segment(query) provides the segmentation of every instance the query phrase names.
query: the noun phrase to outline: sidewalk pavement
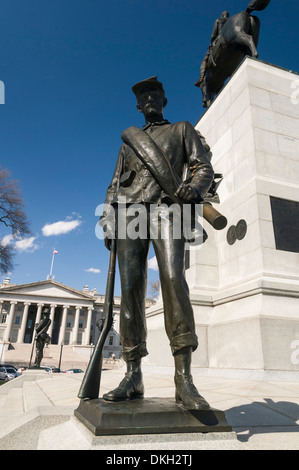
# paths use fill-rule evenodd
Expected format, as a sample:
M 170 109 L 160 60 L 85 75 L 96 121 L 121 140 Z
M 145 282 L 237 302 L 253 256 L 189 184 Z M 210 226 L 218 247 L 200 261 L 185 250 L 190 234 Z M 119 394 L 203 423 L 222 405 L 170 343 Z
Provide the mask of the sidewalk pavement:
M 231 449 L 258 450 L 299 450 L 299 382 L 244 380 L 202 375 L 200 370 L 194 370 L 193 377 L 195 385 L 212 407 L 224 411 L 227 420 L 234 430 L 234 442 L 231 440 Z M 43 371 L 35 374 L 28 373 L 0 387 L 0 450 L 12 450 L 16 449 L 37 450 L 40 433 L 46 430 L 48 434 L 60 426 L 73 420 L 74 411 L 79 405 L 77 394 L 84 374 L 49 374 Z M 148 366 L 143 369 L 146 397 L 174 397 L 174 387 L 172 371 L 167 368 L 155 368 Z M 116 387 L 123 376 L 124 369 L 117 370 L 103 370 L 100 395 Z M 217 448 L 217 442 L 212 443 L 207 440 L 206 449 Z M 159 450 L 159 443 L 157 442 L 154 449 Z M 174 449 L 179 449 L 174 439 Z M 230 448 L 227 440 L 226 449 Z

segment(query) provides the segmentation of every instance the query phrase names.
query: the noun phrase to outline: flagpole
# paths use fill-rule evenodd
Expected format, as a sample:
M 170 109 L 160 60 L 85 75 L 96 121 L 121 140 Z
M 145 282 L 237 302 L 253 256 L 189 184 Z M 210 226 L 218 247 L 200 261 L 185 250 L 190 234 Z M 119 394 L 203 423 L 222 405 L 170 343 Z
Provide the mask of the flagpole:
M 54 261 L 54 257 L 55 255 L 54 254 L 54 250 L 53 252 L 52 259 L 50 273 L 49 277 L 51 280 L 52 274 L 53 265 Z
M 52 273 L 54 261 L 54 257 L 56 253 L 58 253 L 54 248 L 53 252 L 51 266 L 49 277 L 51 280 L 52 276 Z

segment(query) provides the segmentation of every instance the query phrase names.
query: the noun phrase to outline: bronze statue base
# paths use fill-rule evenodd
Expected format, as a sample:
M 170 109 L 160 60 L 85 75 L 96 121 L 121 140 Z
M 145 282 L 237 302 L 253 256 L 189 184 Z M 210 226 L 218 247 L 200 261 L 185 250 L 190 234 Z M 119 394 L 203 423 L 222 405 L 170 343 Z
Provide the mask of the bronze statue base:
M 75 416 L 96 436 L 113 435 L 159 434 L 188 433 L 232 432 L 232 427 L 227 423 L 224 412 L 216 409 L 190 411 L 178 404 L 172 398 L 148 398 L 119 402 L 108 402 L 101 399 L 85 400 L 81 400 L 79 407 L 74 412 Z

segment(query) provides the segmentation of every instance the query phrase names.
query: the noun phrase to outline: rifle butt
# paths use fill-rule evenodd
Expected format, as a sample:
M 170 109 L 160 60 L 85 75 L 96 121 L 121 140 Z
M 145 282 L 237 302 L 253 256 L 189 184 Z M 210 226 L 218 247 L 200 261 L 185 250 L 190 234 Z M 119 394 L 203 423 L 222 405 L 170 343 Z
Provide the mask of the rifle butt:
M 102 356 L 102 348 L 100 344 L 100 347 L 95 348 L 85 373 L 78 395 L 79 399 L 93 399 L 98 398 L 99 394 L 100 382 L 101 378 L 102 364 L 103 357 Z
M 227 224 L 227 220 L 225 216 L 224 216 L 219 212 L 209 203 L 204 203 L 203 206 L 203 215 L 204 219 L 208 221 L 213 227 L 213 228 L 217 230 L 221 230 L 225 228 Z

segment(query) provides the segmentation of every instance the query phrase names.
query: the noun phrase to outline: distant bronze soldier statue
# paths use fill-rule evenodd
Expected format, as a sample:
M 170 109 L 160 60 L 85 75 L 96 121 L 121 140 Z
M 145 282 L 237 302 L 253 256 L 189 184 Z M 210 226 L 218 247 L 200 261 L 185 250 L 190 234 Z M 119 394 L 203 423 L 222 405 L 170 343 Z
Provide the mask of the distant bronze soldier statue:
M 147 261 L 150 243 L 153 243 L 159 268 L 161 287 L 164 305 L 165 326 L 174 360 L 175 374 L 176 400 L 189 409 L 208 409 L 209 405 L 199 393 L 193 383 L 191 373 L 191 357 L 198 344 L 192 307 L 184 272 L 185 237 L 151 238 L 148 233 L 145 238 L 116 238 L 122 292 L 120 318 L 120 333 L 122 348 L 122 356 L 127 366 L 127 372 L 117 388 L 103 395 L 104 400 L 109 401 L 128 400 L 143 396 L 144 390 L 141 368 L 141 359 L 148 354 L 146 343 L 145 299 L 147 284 Z M 150 205 L 171 204 L 170 199 L 157 181 L 162 176 L 167 181 L 175 172 L 183 181 L 183 172 L 186 165 L 192 176 L 188 183 L 183 183 L 178 187 L 175 196 L 183 204 L 202 202 L 213 181 L 214 171 L 199 136 L 191 124 L 186 121 L 172 124 L 164 118 L 163 112 L 167 102 L 162 83 L 155 76 L 135 84 L 132 88 L 137 100 L 137 110 L 144 115 L 145 123 L 143 129 L 131 128 L 124 132 L 122 136 L 124 143 L 121 147 L 112 181 L 108 189 L 105 204 L 116 207 L 124 197 L 128 207 L 134 203 L 142 205 L 149 215 Z M 130 140 L 136 136 L 137 145 L 146 162 L 148 154 L 153 153 L 159 166 L 159 159 L 168 158 L 169 168 L 164 175 L 154 173 L 141 159 Z M 104 226 L 109 218 L 107 212 L 100 222 Z M 109 250 L 111 244 L 111 240 L 106 236 L 105 243 Z M 131 220 L 128 215 L 124 223 L 128 226 Z M 118 225 L 116 232 L 121 229 Z
M 51 340 L 51 338 L 47 333 L 47 331 L 51 323 L 51 321 L 47 313 L 47 312 L 46 308 L 43 313 L 42 320 L 41 318 L 40 322 L 35 325 L 36 335 L 35 339 L 36 347 L 36 355 L 34 363 L 32 367 L 35 368 L 40 368 L 40 365 L 43 358 L 43 352 L 45 345 L 45 344 L 49 344 Z

